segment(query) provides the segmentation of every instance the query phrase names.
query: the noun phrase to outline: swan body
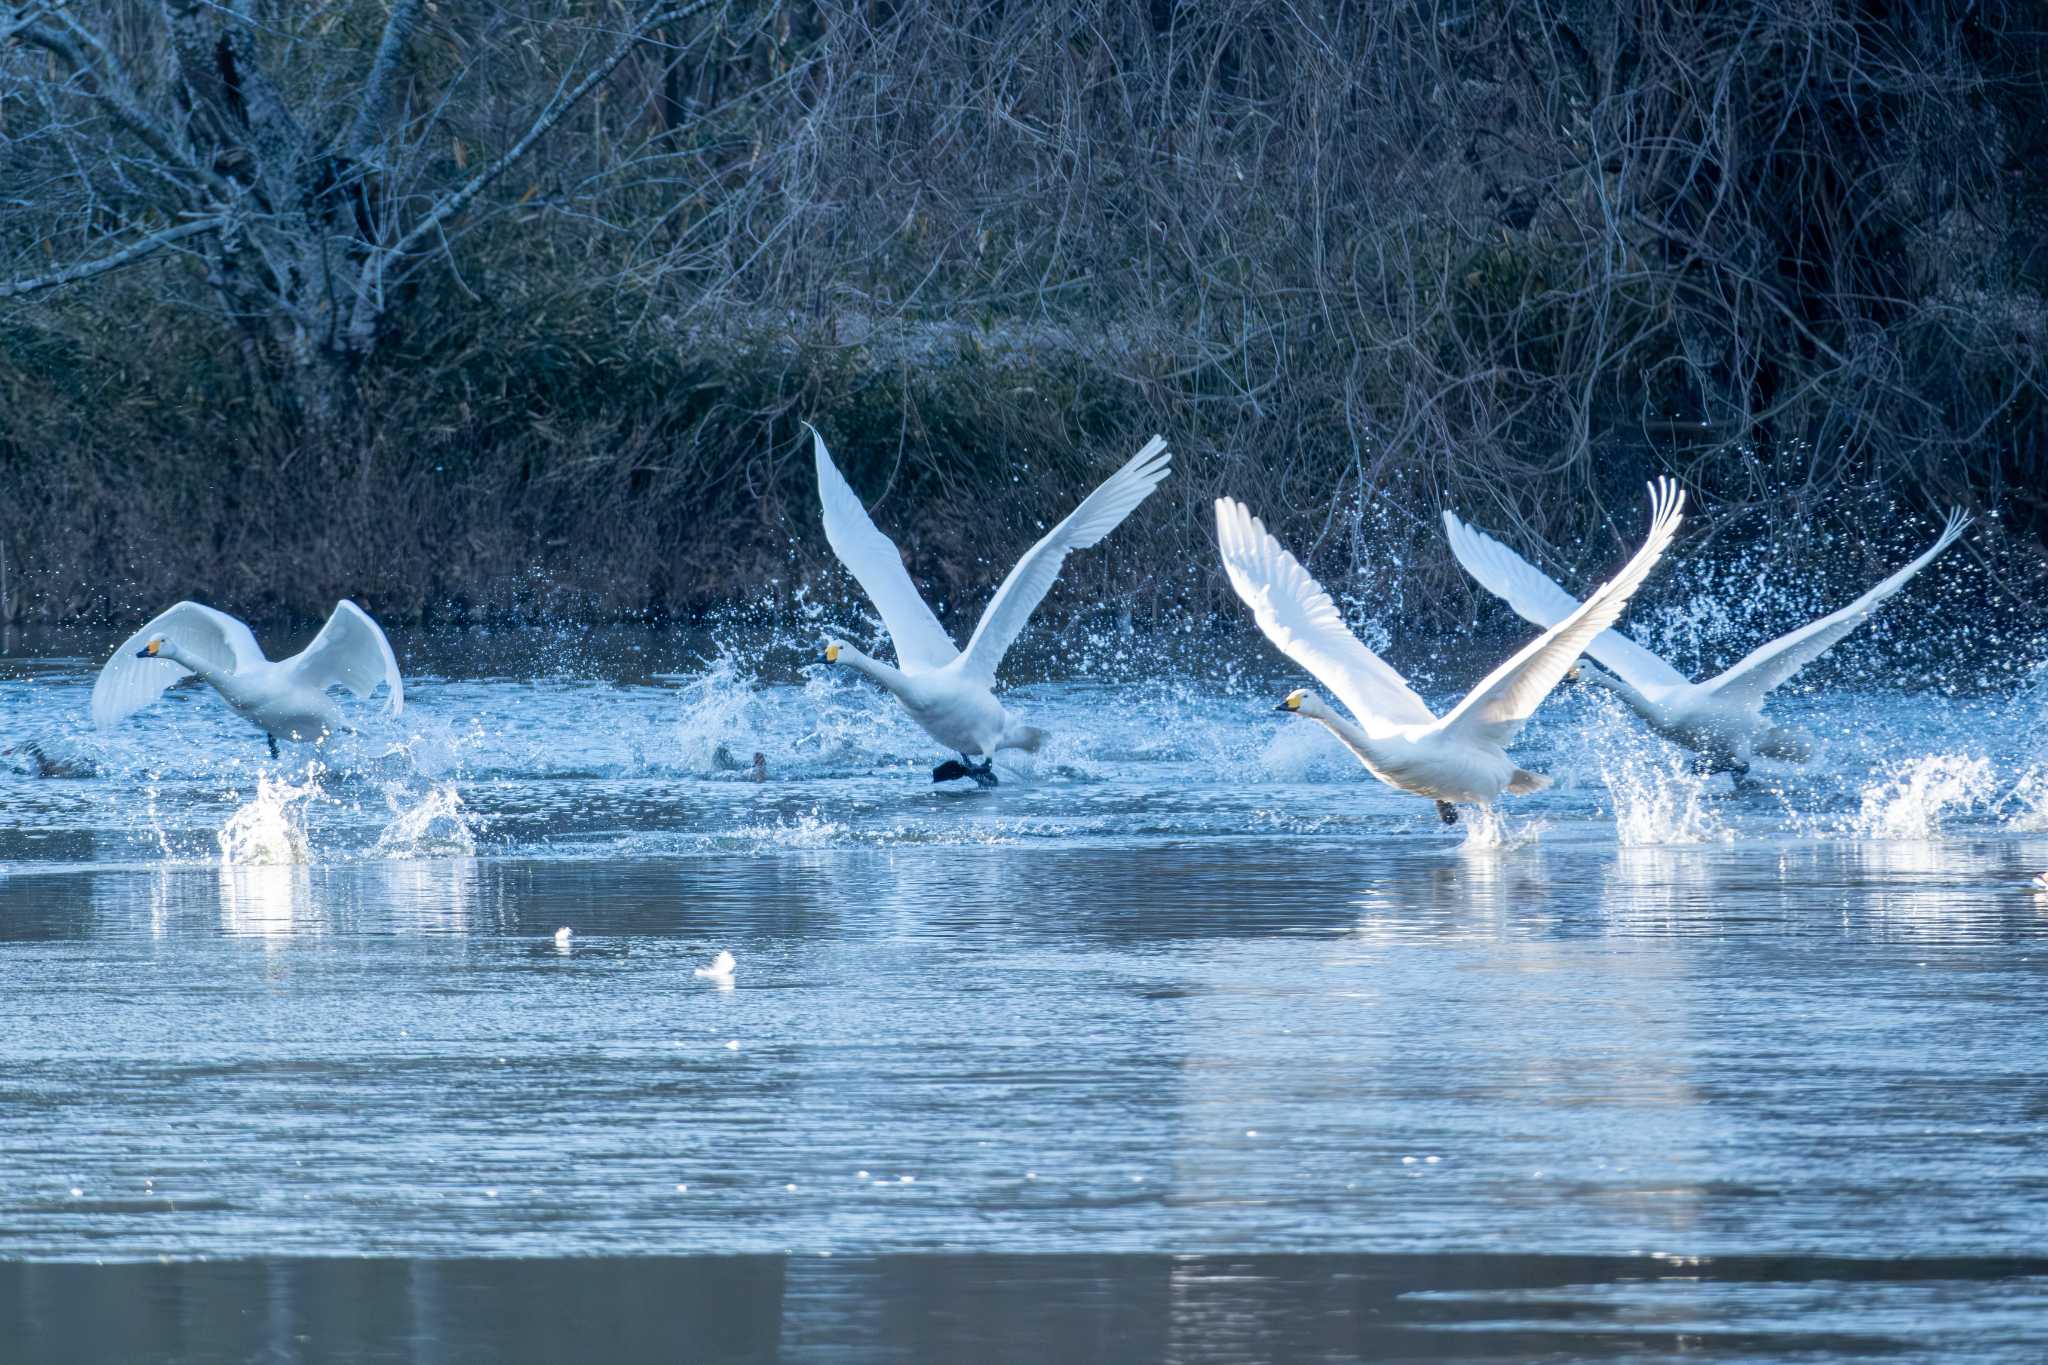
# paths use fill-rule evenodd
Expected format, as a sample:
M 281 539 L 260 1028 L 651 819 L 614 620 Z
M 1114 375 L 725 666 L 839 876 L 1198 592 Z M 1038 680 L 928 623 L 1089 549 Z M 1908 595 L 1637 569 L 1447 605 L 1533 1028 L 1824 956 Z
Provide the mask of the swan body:
M 97 678 L 89 707 L 95 726 L 106 730 L 155 701 L 169 686 L 195 674 L 215 689 L 233 711 L 266 733 L 274 757 L 278 741 L 314 742 L 347 728 L 327 689 L 341 685 L 359 697 L 368 697 L 380 684 L 388 686 L 391 715 L 403 711 L 403 686 L 394 655 L 380 627 L 354 603 L 344 600 L 338 604 L 312 643 L 297 655 L 275 661 L 267 660 L 246 623 L 202 604 L 185 601 L 163 612 L 118 647 Z
M 1959 509 L 1951 511 L 1939 537 L 1927 551 L 1837 611 L 1759 647 L 1724 673 L 1700 682 L 1689 681 L 1663 659 L 1611 628 L 1600 633 L 1587 645 L 1587 653 L 1606 668 L 1584 666 L 1586 681 L 1615 693 L 1654 732 L 1699 754 L 1704 770 L 1745 773 L 1753 756 L 1803 763 L 1811 754 L 1811 740 L 1792 728 L 1777 726 L 1762 714 L 1767 695 L 1860 626 L 1883 603 L 1952 544 L 1970 522 Z M 1469 575 L 1531 623 L 1542 626 L 1561 619 L 1578 606 L 1565 590 L 1497 540 L 1445 511 L 1444 520 L 1452 551 Z
M 1438 718 L 1398 673 L 1351 634 L 1327 593 L 1243 505 L 1227 498 L 1216 502 L 1221 556 L 1230 582 L 1272 644 L 1322 682 L 1343 704 L 1348 716 L 1305 688 L 1289 694 L 1277 708 L 1317 721 L 1332 731 L 1374 776 L 1394 788 L 1435 800 L 1446 824 L 1455 821 L 1457 803 L 1490 805 L 1502 795 L 1530 793 L 1550 784 L 1547 777 L 1521 769 L 1505 751 L 1531 714 L 1576 663 L 1588 640 L 1609 627 L 1665 551 L 1678 528 L 1684 495 L 1672 481 L 1660 479 L 1651 486 L 1652 516 L 1644 544 L 1611 580 L 1486 677 L 1453 710 Z
M 991 756 L 1002 748 L 1036 752 L 1046 734 L 1011 715 L 992 692 L 997 666 L 1052 585 L 1068 553 L 1094 545 L 1116 528 L 1169 473 L 1171 456 L 1162 437 L 1155 436 L 1024 555 L 992 598 L 965 650 L 958 650 L 912 583 L 896 547 L 875 525 L 832 461 L 822 437 L 813 428 L 815 461 L 828 542 L 876 607 L 889 634 L 898 661 L 893 665 L 872 657 L 840 639 L 828 640 L 822 655 L 828 664 L 849 666 L 893 694 L 928 735 L 961 758 L 934 769 L 935 782 L 970 776 L 980 785 L 996 785 Z

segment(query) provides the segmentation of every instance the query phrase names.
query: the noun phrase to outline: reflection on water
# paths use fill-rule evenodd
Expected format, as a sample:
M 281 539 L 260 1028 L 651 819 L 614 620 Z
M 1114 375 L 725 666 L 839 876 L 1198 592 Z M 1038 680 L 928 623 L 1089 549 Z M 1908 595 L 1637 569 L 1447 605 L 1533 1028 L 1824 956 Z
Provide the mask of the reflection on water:
M 558 1343 L 638 1330 L 754 1354 L 911 1360 L 1036 1342 L 1078 1357 L 1605 1354 L 1876 1349 L 1967 1318 L 1983 1351 L 2039 1359 L 2038 1283 L 2001 1280 L 2048 1226 L 2046 912 L 2031 879 L 2048 864 L 2033 729 L 1980 734 L 1981 708 L 1877 697 L 1786 702 L 1834 755 L 1815 772 L 1701 779 L 1578 693 L 1546 711 L 1528 746 L 1557 789 L 1459 829 L 1373 783 L 1317 729 L 1272 718 L 1270 679 L 1210 690 L 1181 679 L 1017 689 L 1056 741 L 992 792 L 933 787 L 928 746 L 881 698 L 827 675 L 757 678 L 726 661 L 660 679 L 418 680 L 400 732 L 343 736 L 312 770 L 265 763 L 260 740 L 202 695 L 174 692 L 153 725 L 57 737 L 94 760 L 95 778 L 0 777 L 0 1259 L 226 1258 L 222 1265 L 85 1272 L 0 1267 L 0 1305 L 117 1302 L 69 1358 L 121 1358 L 139 1321 L 229 1359 L 290 1355 L 278 1340 L 438 1341 L 456 1301 L 502 1305 L 507 1337 L 475 1358 L 563 1358 Z M 21 730 L 82 709 L 90 672 L 79 663 L 0 683 L 0 723 Z M 641 1312 L 604 1324 L 562 1306 L 632 1294 Z M 718 760 L 763 752 L 765 782 Z M 738 988 L 705 966 L 733 953 Z
M 41 1362 L 451 1359 L 499 1362 L 620 1361 L 1229 1361 L 1858 1358 L 1915 1355 L 1938 1339 L 1944 1359 L 2034 1361 L 2048 1344 L 2048 1261 L 2036 1258 L 1866 1261 L 1835 1257 L 1693 1259 L 1541 1256 L 950 1256 L 918 1257 L 234 1262 L 104 1267 L 0 1265 L 0 1304 L 13 1304 L 23 1358 Z
M 1942 865 L 1870 842 L 1618 850 L 1560 840 L 1480 860 L 1441 840 L 1305 846 L 1219 838 L 1202 843 L 801 849 L 784 856 L 372 859 L 326 866 L 164 867 L 12 875 L 0 882 L 11 988 L 0 1000 L 0 1186 L 7 1251 L 34 1256 L 499 1252 L 1033 1250 L 1475 1248 L 1736 1254 L 1762 1247 L 1880 1254 L 2019 1253 L 2048 1219 L 2048 1157 L 2032 1139 L 2048 1095 L 2036 1050 L 2048 925 L 2004 840 L 1949 841 Z M 131 1199 L 142 1185 L 207 1211 L 170 1218 L 58 1196 Z M 697 975 L 722 950 L 743 965 L 739 990 Z
M 312 902 L 310 870 L 302 866 L 281 865 L 223 866 L 218 875 L 220 898 L 220 922 L 223 933 L 278 938 L 293 934 L 316 934 L 327 928 Z

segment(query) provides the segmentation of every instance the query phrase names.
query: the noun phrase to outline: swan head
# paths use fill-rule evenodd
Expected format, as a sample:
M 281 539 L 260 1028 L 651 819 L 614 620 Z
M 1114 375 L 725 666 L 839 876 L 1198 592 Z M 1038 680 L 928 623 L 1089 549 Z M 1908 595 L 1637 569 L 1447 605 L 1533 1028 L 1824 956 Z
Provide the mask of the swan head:
M 1279 711 L 1297 714 L 1314 715 L 1319 704 L 1315 694 L 1304 688 L 1291 691 L 1274 709 Z
M 141 658 L 151 658 L 160 657 L 166 642 L 162 636 L 150 639 L 143 648 L 138 651 L 136 657 Z
M 827 664 L 837 664 L 841 655 L 847 648 L 843 641 L 836 639 L 831 639 L 823 646 L 822 657 Z

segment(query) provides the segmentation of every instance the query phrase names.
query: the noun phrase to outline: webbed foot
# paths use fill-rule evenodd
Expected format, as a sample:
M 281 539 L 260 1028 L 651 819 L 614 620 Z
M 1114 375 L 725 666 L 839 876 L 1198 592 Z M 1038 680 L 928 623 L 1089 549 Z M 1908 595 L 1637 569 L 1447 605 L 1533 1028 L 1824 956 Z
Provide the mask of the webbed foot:
M 1459 817 L 1456 807 L 1451 803 L 1439 800 L 1436 804 L 1439 816 L 1444 824 L 1451 825 L 1457 823 Z
M 266 734 L 270 758 L 274 761 L 280 757 L 280 752 L 276 736 Z
M 992 759 L 986 759 L 978 766 L 971 763 L 963 755 L 960 759 L 947 761 L 934 768 L 932 776 L 934 783 L 970 778 L 980 787 L 986 788 L 998 785 L 998 780 L 992 766 Z

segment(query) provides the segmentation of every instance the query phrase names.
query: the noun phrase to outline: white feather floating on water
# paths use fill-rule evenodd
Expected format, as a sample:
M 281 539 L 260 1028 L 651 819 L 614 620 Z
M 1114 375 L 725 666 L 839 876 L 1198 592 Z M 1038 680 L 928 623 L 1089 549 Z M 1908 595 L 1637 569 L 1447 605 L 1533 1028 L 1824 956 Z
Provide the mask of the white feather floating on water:
M 730 989 L 734 984 L 736 965 L 736 959 L 729 951 L 720 950 L 708 966 L 695 969 L 694 975 L 699 978 L 712 981 L 724 989 Z

